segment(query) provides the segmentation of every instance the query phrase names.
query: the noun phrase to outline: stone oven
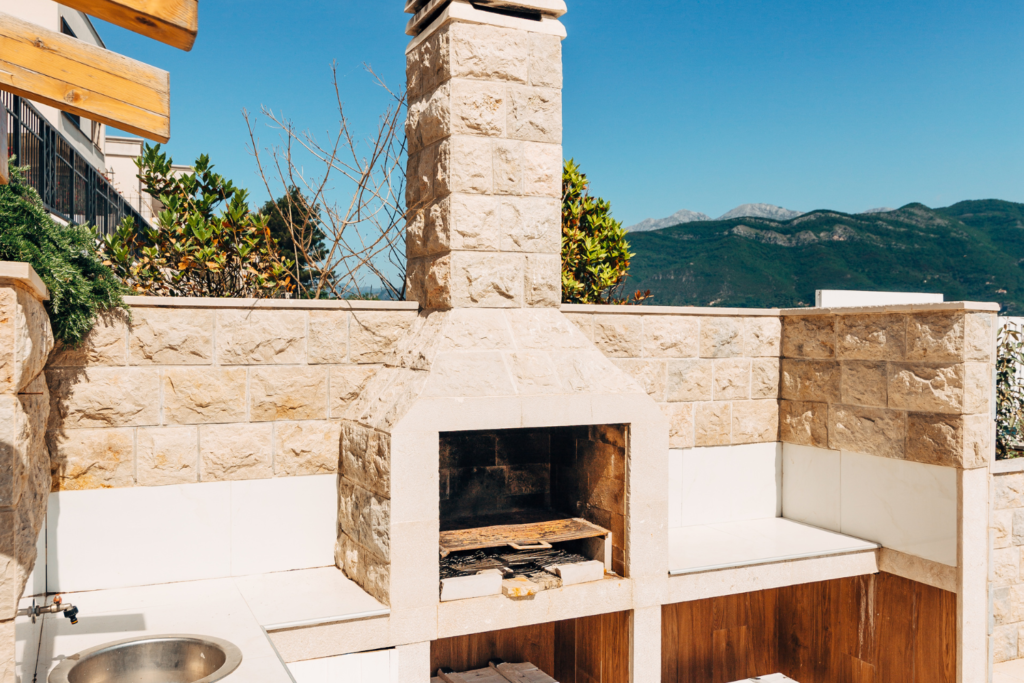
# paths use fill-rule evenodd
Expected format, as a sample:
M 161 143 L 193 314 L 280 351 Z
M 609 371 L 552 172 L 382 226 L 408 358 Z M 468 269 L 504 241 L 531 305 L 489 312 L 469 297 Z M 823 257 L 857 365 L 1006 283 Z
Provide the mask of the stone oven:
M 434 613 L 441 622 L 443 608 L 474 609 L 475 599 L 439 603 L 441 532 L 494 524 L 575 519 L 604 530 L 598 541 L 581 541 L 572 547 L 606 563 L 607 579 L 548 593 L 563 620 L 597 613 L 601 583 L 632 593 L 632 604 L 658 609 L 658 588 L 665 583 L 667 518 L 668 424 L 660 409 L 638 384 L 606 358 L 560 311 L 561 84 L 562 1 L 536 2 L 410 2 L 414 38 L 407 51 L 409 104 L 408 290 L 422 307 L 417 322 L 345 415 L 336 559 L 347 575 L 390 608 L 393 630 Z M 551 620 L 551 607 L 526 618 L 534 623 Z M 435 640 L 436 630 L 420 639 Z

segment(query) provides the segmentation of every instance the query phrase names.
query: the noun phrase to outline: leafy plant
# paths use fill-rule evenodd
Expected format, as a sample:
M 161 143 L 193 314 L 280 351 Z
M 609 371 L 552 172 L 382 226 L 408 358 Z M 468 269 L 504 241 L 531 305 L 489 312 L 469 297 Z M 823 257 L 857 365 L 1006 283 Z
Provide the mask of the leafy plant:
M 266 218 L 271 235 L 278 243 L 283 254 L 294 261 L 293 272 L 301 291 L 315 289 L 321 274 L 321 266 L 327 255 L 326 235 L 320 209 L 317 205 L 309 201 L 297 186 L 290 186 L 281 197 L 266 202 L 260 210 L 260 215 Z
M 215 173 L 207 155 L 198 157 L 192 173 L 177 175 L 172 168 L 172 159 L 162 152 L 160 145 L 146 145 L 143 155 L 135 162 L 147 193 L 157 198 L 165 208 L 157 217 L 157 227 L 137 226 L 127 218 L 113 234 L 103 238 L 100 254 L 120 279 L 135 293 L 160 296 L 239 297 L 270 298 L 294 291 L 293 263 L 283 255 L 268 226 L 268 218 L 252 212 L 249 207 L 247 192 Z
M 23 170 L 11 165 L 10 184 L 0 187 L 0 260 L 26 262 L 32 266 L 49 290 L 50 298 L 46 305 L 55 338 L 67 345 L 78 345 L 92 328 L 98 315 L 113 309 L 127 309 L 122 297 L 126 290 L 114 275 L 94 254 L 95 232 L 88 226 L 62 224 L 55 221 L 44 207 L 37 193 L 23 181 Z
M 592 197 L 589 193 L 589 180 L 571 158 L 565 162 L 563 172 L 562 221 L 562 300 L 566 303 L 611 304 L 641 303 L 652 295 L 648 292 L 636 292 L 631 298 L 621 296 L 621 290 L 628 275 L 632 256 L 622 224 L 612 218 L 610 203 L 604 199 Z
M 1020 374 L 1024 366 L 1024 340 L 1021 329 L 1008 324 L 1000 330 L 998 341 L 997 372 L 997 459 L 1005 459 L 1019 457 L 1018 451 L 1024 449 L 1024 384 Z

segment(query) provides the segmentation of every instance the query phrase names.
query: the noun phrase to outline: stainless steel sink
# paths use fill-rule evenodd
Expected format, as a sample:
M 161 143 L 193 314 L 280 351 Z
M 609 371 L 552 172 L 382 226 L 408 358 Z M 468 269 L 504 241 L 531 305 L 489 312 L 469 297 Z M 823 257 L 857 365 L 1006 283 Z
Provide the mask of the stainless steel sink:
M 242 660 L 242 652 L 228 641 L 210 637 L 191 635 L 165 635 L 124 640 L 110 643 L 78 653 L 64 660 L 48 677 L 48 683 L 210 683 L 221 680 L 237 669 Z

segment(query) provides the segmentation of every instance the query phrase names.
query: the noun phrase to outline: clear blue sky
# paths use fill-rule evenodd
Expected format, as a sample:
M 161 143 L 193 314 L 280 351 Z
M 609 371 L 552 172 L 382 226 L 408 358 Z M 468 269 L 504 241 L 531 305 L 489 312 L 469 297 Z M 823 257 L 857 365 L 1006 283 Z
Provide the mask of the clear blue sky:
M 766 202 L 800 210 L 828 208 L 851 212 L 918 201 L 937 207 L 965 199 L 995 198 L 1024 201 L 1024 2 L 1007 0 L 568 0 L 564 107 L 566 156 L 576 157 L 591 178 L 593 191 L 611 200 L 616 217 L 628 224 L 687 208 L 716 216 L 741 203 Z M 271 106 L 317 134 L 330 130 L 336 121 L 329 63 L 338 62 L 343 97 L 357 130 L 367 136 L 386 101 L 361 68 L 366 61 L 393 86 L 404 87 L 404 21 L 400 0 L 276 0 L 205 0 L 200 3 L 200 34 L 194 51 L 185 54 L 97 21 L 109 48 L 169 70 L 172 84 L 172 154 L 183 164 L 202 152 L 210 153 L 218 169 L 261 199 L 241 110 Z M 266 129 L 261 135 L 269 143 L 276 134 Z

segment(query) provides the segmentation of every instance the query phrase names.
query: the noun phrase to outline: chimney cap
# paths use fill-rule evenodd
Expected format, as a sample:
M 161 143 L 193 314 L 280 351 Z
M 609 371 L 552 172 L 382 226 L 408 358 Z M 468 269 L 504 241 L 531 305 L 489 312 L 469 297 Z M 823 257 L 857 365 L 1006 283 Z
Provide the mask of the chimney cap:
M 560 17 L 568 11 L 564 0 L 471 0 L 473 4 L 483 7 L 535 12 L 554 17 Z M 433 10 L 440 9 L 440 6 L 451 0 L 406 0 L 405 7 L 405 12 L 411 14 L 417 14 L 427 6 L 431 4 Z

